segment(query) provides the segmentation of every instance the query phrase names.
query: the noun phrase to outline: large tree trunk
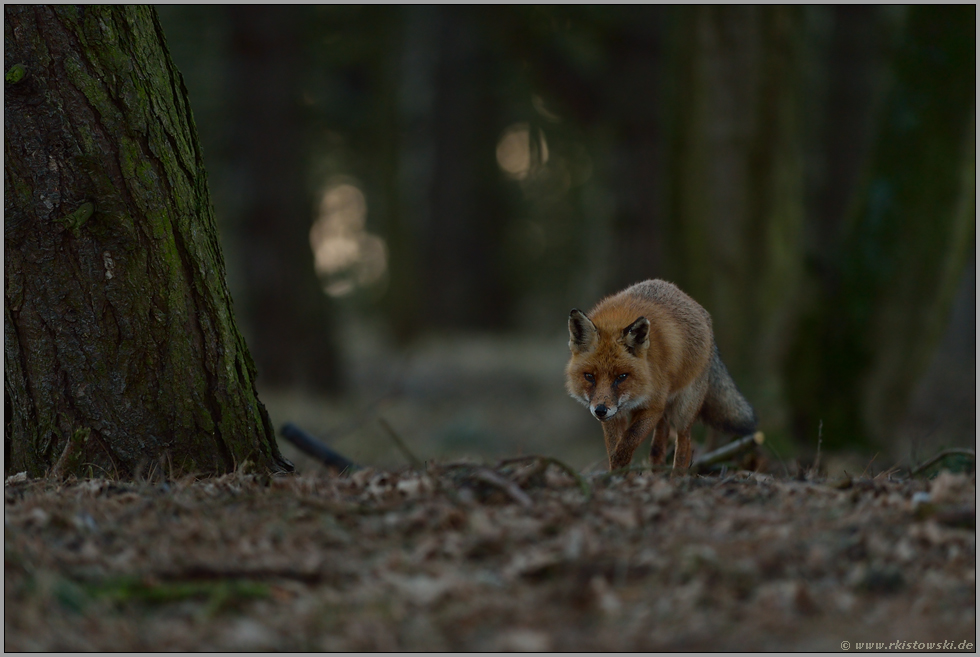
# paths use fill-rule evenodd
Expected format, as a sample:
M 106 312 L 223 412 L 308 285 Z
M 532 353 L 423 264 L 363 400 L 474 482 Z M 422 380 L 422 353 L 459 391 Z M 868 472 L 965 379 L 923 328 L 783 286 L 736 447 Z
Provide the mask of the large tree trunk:
M 5 441 L 7 470 L 41 475 L 55 467 L 60 474 L 133 476 L 145 465 L 164 459 L 170 474 L 225 472 L 247 461 L 263 469 L 282 470 L 292 467 L 279 454 L 267 413 L 254 392 L 254 366 L 233 318 L 200 150 L 182 79 L 170 60 L 154 9 L 134 6 L 35 7 L 5 6 Z

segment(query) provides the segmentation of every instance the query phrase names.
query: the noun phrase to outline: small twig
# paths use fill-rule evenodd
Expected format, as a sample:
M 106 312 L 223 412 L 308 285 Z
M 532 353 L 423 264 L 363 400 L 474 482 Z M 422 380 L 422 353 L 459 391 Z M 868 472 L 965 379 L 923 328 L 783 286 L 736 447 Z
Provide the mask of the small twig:
M 446 496 L 452 504 L 459 505 L 461 501 L 455 488 L 442 480 L 440 476 L 442 472 L 456 468 L 469 467 L 480 467 L 470 463 L 465 463 L 458 462 L 454 463 L 443 464 L 435 463 L 427 463 L 424 471 L 432 480 L 437 490 Z
M 543 475 L 546 471 L 548 467 L 548 463 L 542 460 L 538 459 L 531 462 L 525 467 L 517 472 L 513 478 L 513 481 L 522 488 L 535 478 Z
M 772 443 L 765 443 L 766 446 L 778 460 L 783 468 L 785 473 L 787 477 L 792 477 L 789 471 L 788 467 L 785 462 L 778 453 L 775 449 Z
M 586 479 L 578 472 L 566 464 L 555 458 L 551 457 L 536 455 L 525 456 L 505 459 L 499 462 L 499 465 L 503 465 L 531 460 L 538 460 L 547 464 L 554 465 L 570 475 L 576 482 L 579 488 L 587 499 L 590 499 L 592 495 L 592 490 L 590 485 Z
M 765 440 L 763 432 L 757 431 L 755 434 L 737 439 L 720 448 L 699 457 L 692 463 L 691 469 L 701 469 L 733 458 L 750 449 L 763 444 Z
M 113 468 L 113 474 L 116 481 L 120 480 L 119 470 L 117 466 L 117 462 L 118 458 L 109 446 L 106 441 L 100 434 L 96 433 L 96 441 L 106 454 L 109 461 Z M 169 459 L 169 452 L 167 452 L 168 457 Z M 108 478 L 108 472 L 106 474 Z
M 331 439 L 336 441 L 351 435 L 375 419 L 378 409 L 402 393 L 403 384 L 400 380 L 404 377 L 409 367 L 412 356 L 411 352 L 413 348 L 409 348 L 402 357 L 398 358 L 392 369 L 392 374 L 389 378 L 387 391 L 372 400 L 355 413 L 352 419 L 343 424 L 338 428 L 330 430 Z
M 530 497 L 518 486 L 513 482 L 503 477 L 487 468 L 478 468 L 472 475 L 473 478 L 496 487 L 508 494 L 511 498 L 525 507 L 530 507 L 533 503 Z
M 876 480 L 882 478 L 890 478 L 891 475 L 902 469 L 897 464 L 886 470 L 881 472 L 873 478 Z
M 822 436 L 822 419 L 820 419 L 818 427 L 818 443 L 816 456 L 813 468 L 815 474 L 819 476 L 821 458 Z
M 737 479 L 736 475 L 726 475 L 724 467 L 722 472 L 719 476 L 719 481 L 713 485 L 717 488 Z
M 386 420 L 385 418 L 379 415 L 378 420 L 381 425 L 398 448 L 408 460 L 414 469 L 421 471 L 425 471 L 425 465 L 407 446 L 397 433 Z
M 108 480 L 110 474 L 108 470 L 104 467 L 96 463 L 91 463 L 87 462 L 81 465 L 86 466 L 90 468 L 94 467 L 98 468 L 103 472 L 105 476 L 103 478 Z
M 532 501 L 518 485 L 495 472 L 488 467 L 477 464 L 465 462 L 454 462 L 445 464 L 439 464 L 432 466 L 438 470 L 461 470 L 468 471 L 456 479 L 474 479 L 490 485 L 502 490 L 515 500 L 525 506 L 530 506 Z M 442 486 L 439 478 L 435 477 L 438 486 Z M 456 493 L 449 488 L 445 488 L 446 492 Z
M 881 452 L 876 452 L 865 468 L 860 477 L 860 478 L 864 478 L 873 463 L 873 462 L 880 453 Z
M 975 464 L 975 450 L 964 448 L 951 448 L 942 451 L 926 461 L 910 470 L 910 476 L 915 476 L 922 472 L 929 467 L 949 456 L 955 455 L 968 456 L 973 458 Z
M 605 465 L 608 465 L 608 458 L 604 458 L 594 461 L 584 468 L 582 471 L 586 473 L 595 473 L 597 469 Z
M 943 424 L 945 418 L 941 417 L 925 434 L 920 437 L 914 436 L 911 441 L 910 450 L 910 458 L 913 462 L 916 460 L 917 446 L 920 441 L 924 441 L 931 437 L 936 430 Z
M 77 439 L 73 436 L 69 436 L 62 453 L 53 468 L 50 472 L 49 477 L 58 480 L 63 479 L 68 468 L 69 461 L 76 457 L 81 447 L 82 441 Z

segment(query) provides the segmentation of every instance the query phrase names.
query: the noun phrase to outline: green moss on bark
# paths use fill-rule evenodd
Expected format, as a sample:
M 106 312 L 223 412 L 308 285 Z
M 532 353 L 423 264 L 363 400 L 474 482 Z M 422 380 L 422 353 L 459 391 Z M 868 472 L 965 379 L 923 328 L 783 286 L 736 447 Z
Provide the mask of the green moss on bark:
M 12 85 L 20 82 L 27 76 L 27 68 L 21 64 L 15 64 L 5 73 L 5 82 Z

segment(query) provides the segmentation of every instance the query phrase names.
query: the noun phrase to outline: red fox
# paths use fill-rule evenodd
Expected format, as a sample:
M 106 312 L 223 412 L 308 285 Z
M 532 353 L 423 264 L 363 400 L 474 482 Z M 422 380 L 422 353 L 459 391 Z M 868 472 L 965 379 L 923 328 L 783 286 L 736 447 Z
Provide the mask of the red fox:
M 670 282 L 657 279 L 641 282 L 600 301 L 587 316 L 577 309 L 570 311 L 569 326 L 571 358 L 566 369 L 566 388 L 572 397 L 585 404 L 602 424 L 610 470 L 629 466 L 636 448 L 654 430 L 650 454 L 651 465 L 664 464 L 670 431 L 677 433 L 673 468 L 689 468 L 691 459 L 690 431 L 695 419 L 726 433 L 745 435 L 753 433 L 758 423 L 753 409 L 738 390 L 720 358 L 714 340 L 710 315 L 704 308 Z

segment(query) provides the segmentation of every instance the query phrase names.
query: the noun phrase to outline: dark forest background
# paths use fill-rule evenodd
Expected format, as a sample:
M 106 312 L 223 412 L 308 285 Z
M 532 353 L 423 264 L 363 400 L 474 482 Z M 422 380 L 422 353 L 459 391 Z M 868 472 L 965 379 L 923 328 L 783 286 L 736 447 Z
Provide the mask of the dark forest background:
M 258 366 L 260 391 L 276 423 L 299 420 L 362 460 L 384 462 L 384 443 L 370 417 L 383 411 L 425 457 L 530 450 L 562 453 L 577 441 L 596 445 L 581 460 L 603 458 L 599 426 L 562 390 L 568 313 L 638 280 L 659 276 L 675 282 L 711 311 L 720 350 L 737 383 L 758 410 L 769 445 L 785 460 L 823 450 L 874 454 L 909 463 L 947 447 L 975 442 L 975 6 L 666 7 L 220 6 L 158 6 L 172 55 L 185 80 L 203 147 L 237 317 Z

